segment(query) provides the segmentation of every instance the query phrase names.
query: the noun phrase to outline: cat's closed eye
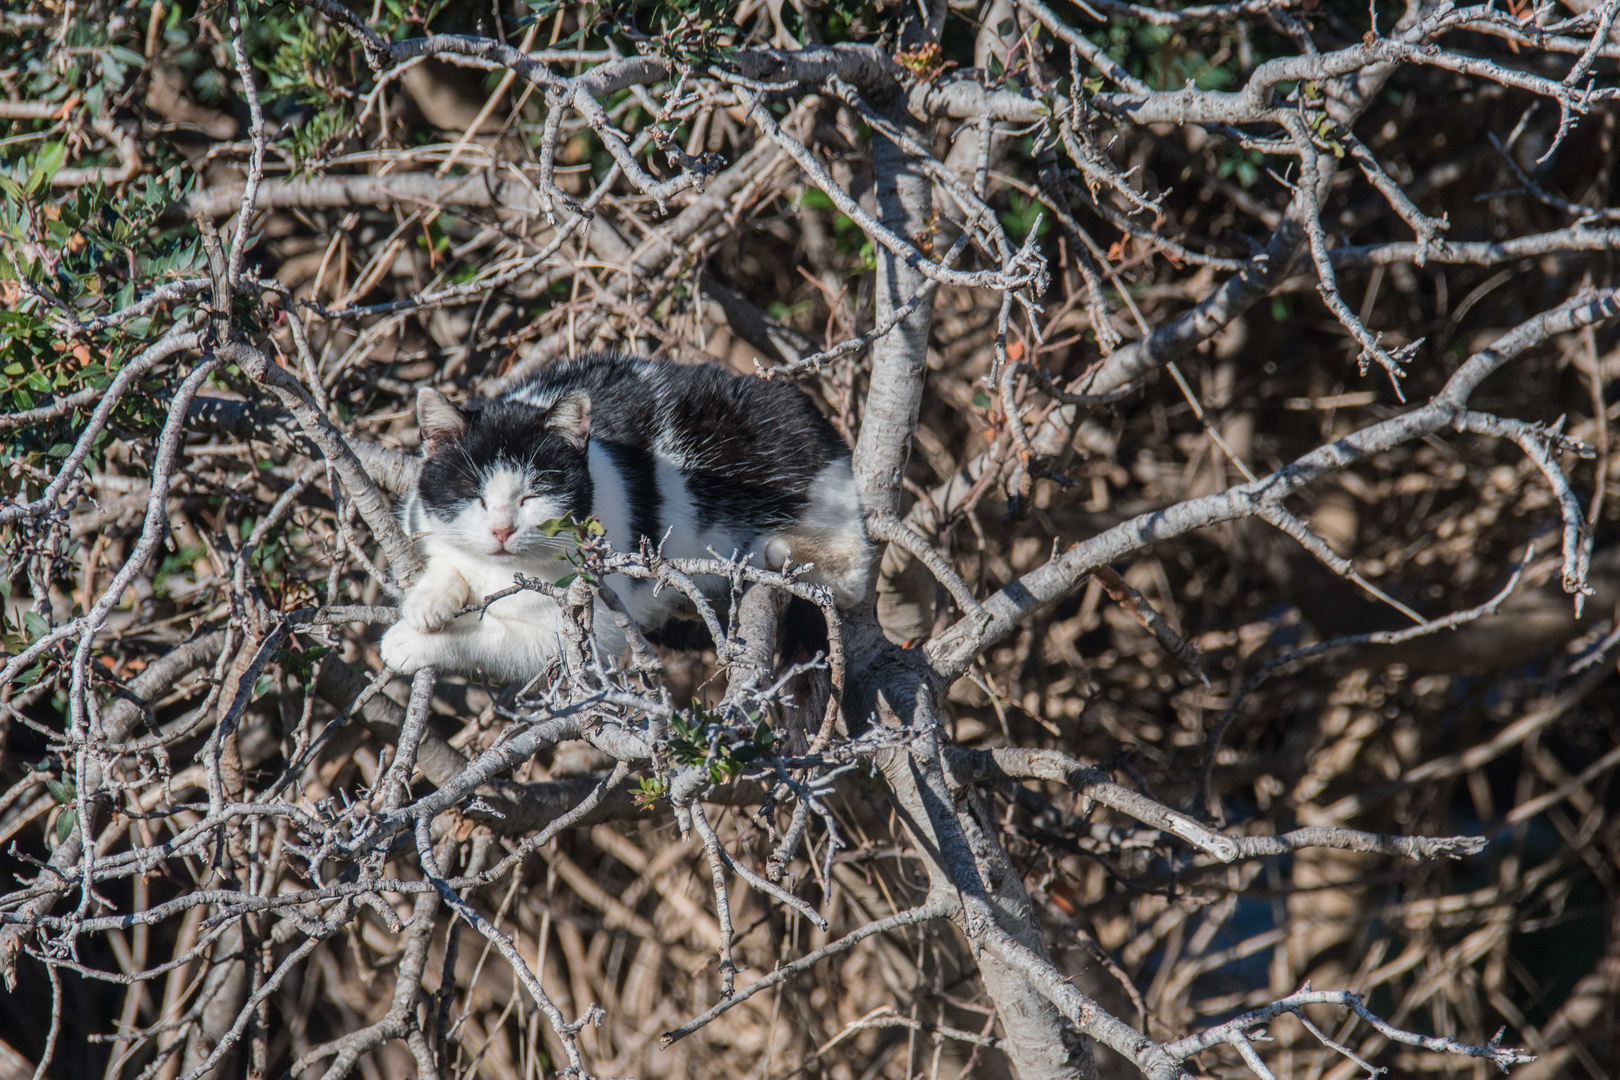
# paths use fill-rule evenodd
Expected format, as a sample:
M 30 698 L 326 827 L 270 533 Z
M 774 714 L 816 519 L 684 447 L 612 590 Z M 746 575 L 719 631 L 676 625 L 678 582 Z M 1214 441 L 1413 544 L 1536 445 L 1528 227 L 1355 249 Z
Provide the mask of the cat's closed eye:
M 521 502 L 525 504 L 531 501 L 543 497 L 537 493 L 531 493 L 523 496 Z

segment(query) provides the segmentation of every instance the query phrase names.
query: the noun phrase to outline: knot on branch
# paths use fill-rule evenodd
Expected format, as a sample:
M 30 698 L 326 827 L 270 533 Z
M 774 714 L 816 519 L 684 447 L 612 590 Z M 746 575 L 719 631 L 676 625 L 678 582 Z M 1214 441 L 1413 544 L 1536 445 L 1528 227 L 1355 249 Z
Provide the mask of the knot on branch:
M 272 365 L 269 357 L 265 352 L 237 341 L 229 341 L 216 347 L 216 354 L 224 361 L 235 365 L 250 379 L 255 382 L 264 382 L 269 375 Z
M 1407 857 L 1417 861 L 1444 858 L 1456 860 L 1479 854 L 1488 846 L 1488 838 L 1481 836 L 1461 836 L 1457 837 L 1412 837 L 1407 839 L 1410 847 Z

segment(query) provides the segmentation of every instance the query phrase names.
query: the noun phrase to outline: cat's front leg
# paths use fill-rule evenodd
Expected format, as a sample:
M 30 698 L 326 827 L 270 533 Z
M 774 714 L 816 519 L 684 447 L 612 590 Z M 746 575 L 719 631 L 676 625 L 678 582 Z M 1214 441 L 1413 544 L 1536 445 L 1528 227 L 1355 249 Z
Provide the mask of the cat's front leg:
M 434 632 L 423 632 L 402 621 L 389 628 L 380 642 L 382 659 L 388 668 L 406 675 L 413 675 L 420 669 L 430 666 L 455 669 L 461 659 L 461 650 L 450 634 Z
M 453 673 L 488 678 L 500 682 L 522 682 L 547 669 L 558 651 L 555 618 L 527 619 L 470 615 L 454 621 L 443 630 L 425 633 L 401 621 L 388 629 L 381 642 L 382 659 L 390 669 L 409 676 L 430 665 L 444 674 Z
M 408 591 L 401 604 L 401 622 L 420 633 L 430 633 L 441 630 L 450 624 L 456 612 L 474 599 L 472 588 L 463 576 L 454 569 L 432 561 L 421 578 Z
M 423 574 L 404 596 L 400 608 L 400 621 L 386 632 L 381 642 L 382 659 L 391 669 L 409 675 L 426 666 L 457 668 L 463 661 L 464 643 L 453 639 L 458 636 L 448 632 L 456 612 L 473 599 L 471 586 L 459 572 L 437 560 L 430 560 Z

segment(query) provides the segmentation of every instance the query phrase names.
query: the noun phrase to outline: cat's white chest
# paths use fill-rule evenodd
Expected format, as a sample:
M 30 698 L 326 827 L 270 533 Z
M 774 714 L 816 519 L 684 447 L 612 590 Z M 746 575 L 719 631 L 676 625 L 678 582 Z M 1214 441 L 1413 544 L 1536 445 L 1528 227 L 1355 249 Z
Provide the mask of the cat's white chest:
M 490 602 L 484 610 L 453 617 L 458 610 L 514 588 L 516 574 L 551 579 L 558 575 L 553 567 L 515 558 L 483 558 L 438 546 L 430 541 L 424 545 L 425 572 L 406 597 L 401 621 L 389 630 L 382 641 L 383 659 L 391 668 L 409 674 L 429 665 L 460 672 L 478 672 L 503 681 L 524 681 L 545 670 L 560 650 L 565 618 L 558 604 L 538 592 L 523 589 Z M 623 642 L 603 642 L 610 652 Z
M 521 563 L 516 559 L 482 560 L 445 554 L 437 557 L 449 562 L 466 580 L 477 601 L 513 589 L 519 574 L 529 579 L 553 580 L 561 575 L 551 566 L 539 567 L 526 560 Z M 488 610 L 509 617 L 543 618 L 560 614 L 557 604 L 534 590 L 522 590 L 492 602 Z M 568 569 L 566 564 L 558 563 L 565 573 Z

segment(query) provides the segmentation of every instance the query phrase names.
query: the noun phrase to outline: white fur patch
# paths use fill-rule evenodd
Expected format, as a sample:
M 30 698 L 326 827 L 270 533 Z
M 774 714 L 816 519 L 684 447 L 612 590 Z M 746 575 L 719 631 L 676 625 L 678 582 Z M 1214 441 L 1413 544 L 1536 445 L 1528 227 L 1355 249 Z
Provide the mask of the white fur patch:
M 780 569 L 786 562 L 815 564 L 808 580 L 831 587 L 840 606 L 852 606 L 864 597 L 873 551 L 864 531 L 863 518 L 849 460 L 832 461 L 814 480 L 808 492 L 809 503 L 794 526 L 764 538 L 761 547 L 768 565 Z
M 593 516 L 603 525 L 606 537 L 615 550 L 629 552 L 638 550 L 640 538 L 632 533 L 633 516 L 624 479 L 609 453 L 597 444 L 591 444 L 586 452 L 592 485 Z M 653 626 L 662 620 L 657 617 L 660 605 L 652 595 L 653 583 L 612 575 L 607 583 L 625 604 L 633 619 L 643 626 Z

